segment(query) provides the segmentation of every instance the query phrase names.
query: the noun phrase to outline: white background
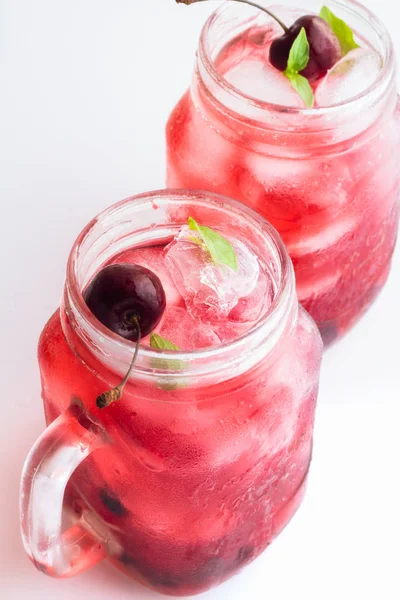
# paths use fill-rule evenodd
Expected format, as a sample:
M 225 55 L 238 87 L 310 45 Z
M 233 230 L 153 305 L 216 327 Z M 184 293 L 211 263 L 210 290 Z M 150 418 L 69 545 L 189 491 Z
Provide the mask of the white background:
M 54 581 L 36 571 L 23 553 L 18 524 L 18 484 L 24 457 L 44 426 L 35 346 L 42 327 L 59 302 L 69 248 L 82 227 L 102 208 L 134 193 L 164 187 L 164 126 L 170 111 L 189 83 L 198 35 L 206 16 L 216 7 L 213 2 L 190 7 L 176 6 L 173 0 L 0 0 L 0 125 L 1 281 L 0 308 L 1 330 L 0 487 L 0 597 L 5 599 L 62 600 L 156 599 L 160 596 L 139 586 L 104 564 L 72 580 Z M 306 501 L 288 528 L 263 556 L 230 582 L 202 596 L 206 600 L 287 600 L 295 598 L 311 600 L 400 600 L 400 397 L 399 346 L 400 252 L 398 248 L 389 283 L 373 308 L 349 336 L 325 355 L 316 430 L 315 456 Z M 364 3 L 374 9 L 390 27 L 400 56 L 399 10 L 393 0 L 369 0 Z

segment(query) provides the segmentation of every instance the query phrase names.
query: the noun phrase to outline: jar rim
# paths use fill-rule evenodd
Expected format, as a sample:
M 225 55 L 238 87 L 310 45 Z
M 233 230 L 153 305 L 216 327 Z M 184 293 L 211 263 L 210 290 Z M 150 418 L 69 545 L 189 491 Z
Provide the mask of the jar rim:
M 95 227 L 103 221 L 115 217 L 129 205 L 134 203 L 135 207 L 164 200 L 178 204 L 183 201 L 195 201 L 207 206 L 211 205 L 227 208 L 231 212 L 241 215 L 253 225 L 262 230 L 261 234 L 272 243 L 281 266 L 281 276 L 273 303 L 253 328 L 233 341 L 215 347 L 186 351 L 161 351 L 142 346 L 140 348 L 140 355 L 147 360 L 164 358 L 182 362 L 204 360 L 211 363 L 231 350 L 239 350 L 262 338 L 267 337 L 273 321 L 282 305 L 295 295 L 294 275 L 292 265 L 286 249 L 277 231 L 260 215 L 252 209 L 239 202 L 214 193 L 195 190 L 169 189 L 165 190 L 157 190 L 132 196 L 105 209 L 89 222 L 75 240 L 68 259 L 66 279 L 66 292 L 69 298 L 69 304 L 76 308 L 81 319 L 92 327 L 97 334 L 106 340 L 111 346 L 123 352 L 127 363 L 131 357 L 135 344 L 111 331 L 96 318 L 87 306 L 80 287 L 78 270 L 79 266 L 80 250 L 83 244 Z M 181 370 L 177 373 L 181 375 L 185 372 Z M 141 369 L 135 368 L 134 373 Z M 157 368 L 152 370 L 157 374 Z
M 360 17 L 374 29 L 379 37 L 384 47 L 383 65 L 379 75 L 370 86 L 358 94 L 344 101 L 336 103 L 326 107 L 291 107 L 261 100 L 248 95 L 231 84 L 218 71 L 210 54 L 207 43 L 209 34 L 213 25 L 229 8 L 229 1 L 213 12 L 207 20 L 201 31 L 199 46 L 199 55 L 207 74 L 218 87 L 237 100 L 243 101 L 259 110 L 273 114 L 298 115 L 306 117 L 322 116 L 333 117 L 345 108 L 356 109 L 361 101 L 376 93 L 384 96 L 388 83 L 395 77 L 395 54 L 391 37 L 385 25 L 376 15 L 357 0 L 329 0 L 329 3 L 350 10 L 358 17 Z

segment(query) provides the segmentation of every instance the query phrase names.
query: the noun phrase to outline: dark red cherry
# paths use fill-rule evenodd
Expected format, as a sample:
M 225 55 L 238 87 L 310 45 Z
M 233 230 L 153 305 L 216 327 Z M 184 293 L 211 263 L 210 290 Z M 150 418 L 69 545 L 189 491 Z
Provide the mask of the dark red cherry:
M 341 47 L 338 39 L 326 21 L 317 16 L 309 15 L 298 18 L 285 34 L 273 41 L 270 48 L 269 60 L 274 67 L 281 71 L 286 71 L 290 50 L 295 40 L 303 27 L 305 29 L 310 47 L 310 56 L 308 64 L 301 74 L 311 82 L 316 80 L 321 77 L 341 59 Z
M 147 335 L 156 327 L 162 316 L 166 306 L 166 299 L 164 290 L 160 280 L 153 272 L 139 265 L 127 264 L 108 265 L 97 273 L 84 292 L 84 298 L 89 308 L 101 323 L 117 334 L 132 341 L 136 341 L 138 336 L 137 327 L 135 323 L 136 318 L 139 322 L 142 337 Z

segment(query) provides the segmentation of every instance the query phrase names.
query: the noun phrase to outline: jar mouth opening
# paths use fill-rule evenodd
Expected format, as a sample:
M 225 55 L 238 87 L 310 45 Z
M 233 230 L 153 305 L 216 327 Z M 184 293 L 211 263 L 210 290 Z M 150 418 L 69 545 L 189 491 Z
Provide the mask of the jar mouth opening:
M 234 86 L 218 71 L 209 46 L 209 40 L 213 27 L 224 15 L 230 9 L 230 2 L 226 3 L 215 11 L 208 19 L 203 28 L 200 36 L 199 51 L 199 56 L 209 77 L 213 80 L 216 85 L 238 101 L 243 101 L 259 110 L 274 114 L 297 115 L 306 117 L 325 116 L 330 117 L 341 112 L 344 108 L 348 109 L 355 108 L 364 99 L 382 90 L 382 95 L 386 89 L 387 84 L 395 75 L 395 56 L 392 41 L 389 33 L 384 24 L 368 9 L 356 0 L 330 0 L 327 4 L 334 7 L 343 8 L 365 23 L 377 35 L 384 50 L 380 53 L 383 63 L 382 68 L 378 76 L 371 85 L 355 96 L 343 101 L 328 106 L 308 108 L 304 107 L 291 107 L 257 99 Z M 238 6 L 238 8 L 247 6 L 243 4 Z M 250 22 L 247 18 L 246 23 Z
M 225 354 L 248 347 L 252 348 L 268 336 L 270 329 L 286 298 L 290 298 L 295 294 L 293 269 L 286 249 L 277 231 L 262 217 L 245 205 L 217 194 L 194 190 L 179 190 L 169 189 L 154 191 L 130 197 L 117 203 L 106 209 L 88 223 L 77 238 L 70 253 L 67 265 L 66 290 L 69 297 L 69 303 L 78 312 L 81 319 L 96 333 L 98 337 L 108 343 L 108 348 L 114 348 L 120 355 L 122 351 L 127 358 L 131 357 L 135 346 L 134 342 L 125 339 L 110 330 L 95 317 L 85 302 L 79 275 L 79 269 L 82 247 L 94 231 L 100 224 L 117 218 L 128 207 L 134 203 L 136 209 L 155 202 L 159 205 L 164 201 L 178 205 L 183 201 L 194 201 L 205 206 L 225 207 L 250 222 L 250 225 L 262 230 L 262 234 L 271 242 L 281 266 L 280 276 L 273 302 L 260 319 L 250 330 L 232 341 L 215 347 L 186 351 L 157 351 L 145 346 L 140 346 L 140 354 L 146 362 L 162 358 L 185 362 L 207 361 L 212 365 L 212 359 L 220 359 Z M 172 375 L 185 372 L 171 370 Z M 157 372 L 156 368 L 151 370 Z

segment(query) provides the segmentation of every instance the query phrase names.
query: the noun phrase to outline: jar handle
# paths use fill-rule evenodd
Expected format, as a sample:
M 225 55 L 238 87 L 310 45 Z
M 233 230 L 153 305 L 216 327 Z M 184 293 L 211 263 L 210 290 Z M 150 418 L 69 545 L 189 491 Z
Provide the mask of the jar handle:
M 65 490 L 71 476 L 75 470 L 95 449 L 105 446 L 108 442 L 103 427 L 85 409 L 80 401 L 75 402 L 49 426 L 32 447 L 23 467 L 20 495 L 20 519 L 22 538 L 26 552 L 38 569 L 53 577 L 69 577 L 83 571 L 102 560 L 106 554 L 104 546 L 89 529 L 79 522 L 66 531 L 62 532 L 63 503 Z

